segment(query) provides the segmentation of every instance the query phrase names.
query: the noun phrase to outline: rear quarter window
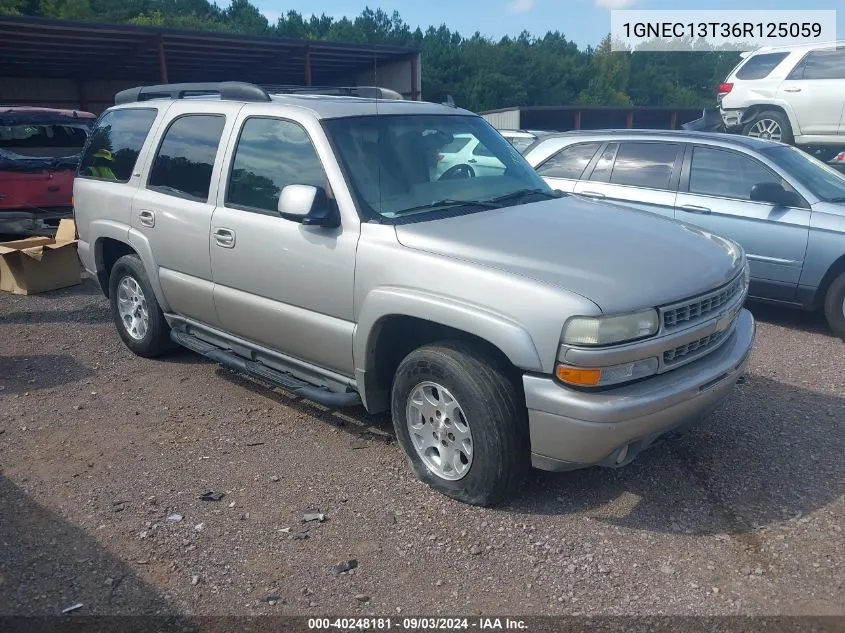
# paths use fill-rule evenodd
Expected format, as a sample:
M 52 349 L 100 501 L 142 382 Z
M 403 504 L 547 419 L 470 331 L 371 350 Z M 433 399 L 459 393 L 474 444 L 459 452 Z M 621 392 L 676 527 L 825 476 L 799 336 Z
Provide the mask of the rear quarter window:
M 744 80 L 756 80 L 768 77 L 771 73 L 788 55 L 788 53 L 770 53 L 751 56 L 739 69 L 736 73 L 736 78 Z
M 98 122 L 91 134 L 80 164 L 78 177 L 90 178 L 120 182 L 128 182 L 135 167 L 137 159 L 157 115 L 157 109 L 145 108 L 143 109 L 124 109 L 107 112 Z

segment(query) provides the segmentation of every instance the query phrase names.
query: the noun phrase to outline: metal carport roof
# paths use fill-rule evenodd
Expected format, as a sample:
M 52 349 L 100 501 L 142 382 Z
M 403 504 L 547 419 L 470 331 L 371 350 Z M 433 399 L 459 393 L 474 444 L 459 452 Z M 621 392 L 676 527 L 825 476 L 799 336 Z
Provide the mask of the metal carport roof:
M 89 79 L 129 79 L 144 83 L 239 80 L 262 84 L 329 85 L 362 71 L 402 60 L 417 60 L 418 49 L 368 44 L 353 44 L 263 36 L 255 36 L 213 31 L 192 31 L 143 26 L 80 22 L 13 16 L 0 16 L 0 76 Z

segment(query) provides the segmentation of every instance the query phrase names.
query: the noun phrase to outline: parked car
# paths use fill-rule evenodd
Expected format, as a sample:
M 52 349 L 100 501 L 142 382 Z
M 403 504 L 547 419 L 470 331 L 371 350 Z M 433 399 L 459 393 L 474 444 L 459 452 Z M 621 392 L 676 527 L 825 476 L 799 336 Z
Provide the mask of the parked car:
M 24 107 L 0 107 L 0 234 L 17 234 L 22 235 L 55 231 L 61 218 L 72 216 L 72 183 L 82 150 L 96 116 L 87 112 Z
M 539 139 L 551 133 L 551 132 L 535 130 L 499 130 L 500 134 L 513 145 L 516 149 L 522 153 L 535 142 Z
M 845 176 L 797 148 L 766 140 L 714 133 L 622 130 L 598 132 L 564 133 L 545 139 L 530 150 L 525 158 L 552 187 L 584 196 L 621 204 L 688 223 L 735 240 L 742 245 L 750 262 L 751 296 L 811 310 L 822 309 L 833 332 L 845 338 Z
M 117 329 L 127 347 L 140 356 L 158 356 L 177 342 L 216 361 L 330 407 L 362 405 L 371 413 L 390 410 L 398 439 L 417 475 L 437 490 L 467 503 L 489 505 L 512 495 L 529 465 L 549 470 L 626 465 L 659 437 L 699 421 L 732 391 L 749 358 L 756 324 L 744 306 L 749 270 L 742 249 L 735 242 L 677 222 L 554 192 L 485 120 L 465 110 L 422 102 L 270 94 L 248 83 L 140 87 L 119 93 L 95 129 L 74 186 L 81 261 L 109 298 Z M 506 169 L 487 178 L 432 178 L 431 164 L 444 144 L 469 137 L 478 140 Z M 89 170 L 105 148 L 115 159 L 110 177 Z M 180 99 L 185 92 L 219 93 L 219 98 Z
M 471 134 L 456 134 L 450 142 L 442 147 L 437 156 L 436 174 L 438 177 L 453 178 L 499 176 L 504 174 L 505 166 L 478 138 Z
M 743 59 L 718 88 L 718 99 L 726 130 L 755 137 L 799 145 L 822 144 L 842 144 L 845 139 L 845 41 L 781 47 L 765 47 L 743 54 Z

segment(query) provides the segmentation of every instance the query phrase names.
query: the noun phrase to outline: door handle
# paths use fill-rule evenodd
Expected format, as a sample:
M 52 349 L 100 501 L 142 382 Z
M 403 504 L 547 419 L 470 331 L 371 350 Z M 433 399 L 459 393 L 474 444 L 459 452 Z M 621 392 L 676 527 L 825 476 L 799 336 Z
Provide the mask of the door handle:
M 477 163 L 477 161 L 478 160 L 470 158 L 472 159 L 468 159 L 467 162 L 473 164 Z
M 233 248 L 235 245 L 235 235 L 234 231 L 224 228 L 220 228 L 215 230 L 213 235 L 218 246 L 225 248 Z
M 702 206 L 692 205 L 683 205 L 679 208 L 686 212 L 700 214 L 711 214 L 711 209 Z
M 784 92 L 793 93 L 801 92 L 803 88 L 797 87 L 791 87 L 789 88 L 784 88 Z
M 155 227 L 155 215 L 154 211 L 144 209 L 139 211 L 138 218 L 141 225 L 151 228 Z
M 605 194 L 599 192 L 585 191 L 580 193 L 580 195 L 598 200 L 602 200 L 606 198 Z

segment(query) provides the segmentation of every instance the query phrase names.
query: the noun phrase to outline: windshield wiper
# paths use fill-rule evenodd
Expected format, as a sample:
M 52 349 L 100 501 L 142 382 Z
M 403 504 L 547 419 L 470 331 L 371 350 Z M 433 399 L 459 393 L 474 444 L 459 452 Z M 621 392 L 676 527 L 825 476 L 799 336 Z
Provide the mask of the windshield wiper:
M 500 208 L 500 205 L 490 201 L 463 200 L 449 199 L 443 199 L 437 201 L 412 207 L 395 212 L 395 216 L 403 215 L 407 213 L 412 213 L 418 211 L 437 209 L 451 209 L 465 207 L 478 207 L 490 209 L 495 209 Z
M 486 200 L 483 202 L 498 203 L 511 202 L 533 196 L 542 196 L 548 199 L 553 199 L 562 197 L 564 194 L 558 191 L 550 191 L 542 189 L 523 189 Z

